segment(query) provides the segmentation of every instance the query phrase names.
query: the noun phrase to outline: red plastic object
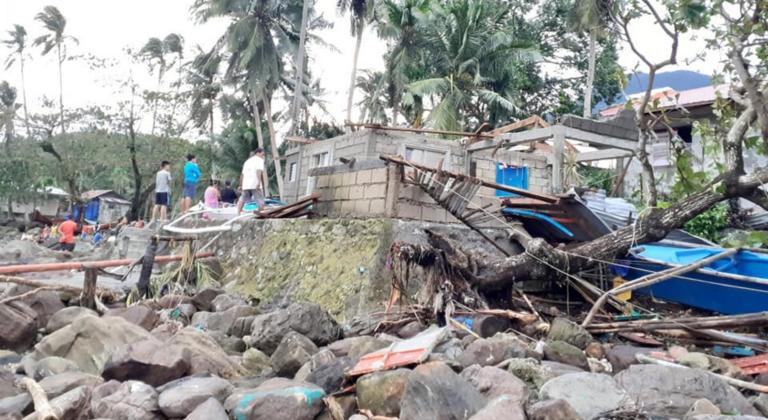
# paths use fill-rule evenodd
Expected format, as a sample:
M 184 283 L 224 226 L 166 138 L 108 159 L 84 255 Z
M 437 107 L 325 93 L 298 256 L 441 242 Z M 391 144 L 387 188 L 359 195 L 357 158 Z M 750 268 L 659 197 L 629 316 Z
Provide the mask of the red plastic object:
M 443 336 L 446 328 L 434 328 L 426 331 L 410 339 L 394 343 L 388 347 L 362 356 L 353 369 L 348 372 L 348 376 L 357 376 L 377 371 L 393 369 L 398 367 L 422 363 L 426 359 Z
M 741 369 L 743 373 L 750 375 L 754 375 L 766 372 L 768 372 L 768 353 L 756 356 L 733 359 L 728 360 L 733 364 Z

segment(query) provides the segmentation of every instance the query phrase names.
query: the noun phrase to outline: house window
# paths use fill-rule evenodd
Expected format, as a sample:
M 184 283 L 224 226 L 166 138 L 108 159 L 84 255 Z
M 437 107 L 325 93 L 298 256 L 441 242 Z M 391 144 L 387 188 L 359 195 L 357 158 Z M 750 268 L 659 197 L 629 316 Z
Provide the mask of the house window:
M 330 166 L 330 153 L 327 151 L 316 154 L 314 154 L 312 158 L 312 167 L 314 168 L 319 167 Z
M 297 173 L 297 163 L 295 162 L 291 162 L 289 167 L 289 171 L 288 182 L 294 182 L 296 181 Z
M 527 190 L 529 186 L 528 168 L 523 166 L 513 166 L 500 163 L 496 163 L 496 183 Z M 496 197 L 513 197 L 518 195 L 516 194 L 498 190 L 496 190 Z
M 423 149 L 412 147 L 406 147 L 405 152 L 405 159 L 412 162 L 432 167 L 437 167 L 443 160 L 443 169 L 448 170 L 449 161 L 446 157 L 447 153 L 442 151 L 438 151 Z

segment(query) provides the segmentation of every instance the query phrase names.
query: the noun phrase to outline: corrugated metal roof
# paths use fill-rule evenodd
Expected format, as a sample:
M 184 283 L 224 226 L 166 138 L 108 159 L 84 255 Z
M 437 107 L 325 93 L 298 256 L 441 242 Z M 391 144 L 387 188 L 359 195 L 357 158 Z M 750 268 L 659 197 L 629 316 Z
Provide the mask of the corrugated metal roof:
M 118 202 L 131 203 L 119 194 L 112 190 L 92 190 L 81 193 L 81 199 L 88 201 L 92 200 L 96 198 L 102 198 L 109 199 L 113 202 Z
M 678 92 L 670 88 L 654 89 L 652 96 L 652 100 L 659 100 L 659 108 L 666 109 L 680 107 L 691 107 L 713 103 L 718 96 L 727 98 L 729 94 L 730 85 L 725 84 L 713 85 Z M 615 116 L 620 111 L 625 108 L 625 103 L 615 105 L 605 109 L 600 112 L 601 117 L 609 118 Z M 634 107 L 639 106 L 638 102 L 642 96 L 634 95 L 629 97 L 634 103 Z

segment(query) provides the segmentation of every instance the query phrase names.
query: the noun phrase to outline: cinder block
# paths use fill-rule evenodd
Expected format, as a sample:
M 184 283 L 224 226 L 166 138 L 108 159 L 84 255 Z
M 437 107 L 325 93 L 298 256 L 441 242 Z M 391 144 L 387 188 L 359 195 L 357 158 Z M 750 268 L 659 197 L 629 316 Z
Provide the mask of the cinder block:
M 445 222 L 446 216 L 446 211 L 441 208 L 423 206 L 421 214 L 421 220 L 425 221 L 434 222 L 438 222 L 440 223 Z
M 387 181 L 387 172 L 386 168 L 379 168 L 375 169 L 371 169 L 371 181 L 369 182 L 376 183 L 383 183 Z
M 416 205 L 401 201 L 397 206 L 397 217 L 407 219 L 421 219 L 421 214 L 422 206 Z
M 349 188 L 349 199 L 354 200 L 360 199 L 364 198 L 364 192 L 366 187 L 365 187 L 361 185 L 354 185 L 349 187 L 345 187 L 345 188 Z
M 345 174 L 334 174 L 330 176 L 329 185 L 330 186 L 334 187 L 338 187 L 343 185 L 343 175 Z
M 386 191 L 386 184 L 383 183 L 379 184 L 372 184 L 365 186 L 364 198 L 368 199 L 377 198 L 381 198 L 385 197 Z
M 330 177 L 328 176 L 318 176 L 316 182 L 316 186 L 317 188 L 321 188 L 328 187 L 330 184 Z
M 385 200 L 383 199 L 374 199 L 370 201 L 369 213 L 373 215 L 384 215 L 386 212 Z
M 343 173 L 343 178 L 342 185 L 347 186 L 354 185 L 356 182 L 356 173 L 354 172 Z
M 337 200 L 347 200 L 349 197 L 349 187 L 337 187 L 335 190 L 334 195 L 334 199 Z
M 368 200 L 358 200 L 354 201 L 355 205 L 354 210 L 357 215 L 368 215 L 369 211 L 369 207 L 370 201 Z
M 352 214 L 355 210 L 355 202 L 350 200 L 345 201 L 341 202 L 341 208 L 340 212 L 345 215 Z
M 371 182 L 371 180 L 372 170 L 368 169 L 370 170 L 362 170 L 357 172 L 356 175 L 356 183 L 359 185 L 367 184 Z

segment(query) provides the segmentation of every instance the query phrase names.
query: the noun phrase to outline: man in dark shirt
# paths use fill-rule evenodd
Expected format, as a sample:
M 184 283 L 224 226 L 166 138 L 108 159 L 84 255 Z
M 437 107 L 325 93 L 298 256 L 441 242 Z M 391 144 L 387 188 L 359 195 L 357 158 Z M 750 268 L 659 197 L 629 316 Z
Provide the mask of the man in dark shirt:
M 221 190 L 221 196 L 220 200 L 222 203 L 235 204 L 238 198 L 237 194 L 234 189 L 231 188 L 231 181 L 227 180 L 225 183 L 225 187 Z

